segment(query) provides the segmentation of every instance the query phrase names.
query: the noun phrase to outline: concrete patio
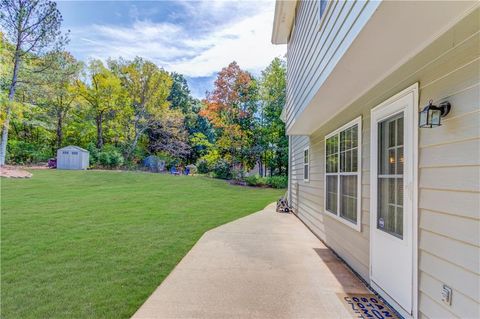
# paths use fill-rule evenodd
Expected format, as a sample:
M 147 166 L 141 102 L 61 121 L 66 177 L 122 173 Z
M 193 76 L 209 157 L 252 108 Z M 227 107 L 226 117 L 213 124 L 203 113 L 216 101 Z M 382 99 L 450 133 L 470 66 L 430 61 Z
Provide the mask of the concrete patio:
M 354 317 L 345 305 L 341 295 L 346 293 L 361 294 L 371 293 L 357 277 L 319 240 L 292 214 L 279 214 L 274 211 L 274 204 L 261 211 L 207 232 L 154 292 L 132 318 L 350 318 Z

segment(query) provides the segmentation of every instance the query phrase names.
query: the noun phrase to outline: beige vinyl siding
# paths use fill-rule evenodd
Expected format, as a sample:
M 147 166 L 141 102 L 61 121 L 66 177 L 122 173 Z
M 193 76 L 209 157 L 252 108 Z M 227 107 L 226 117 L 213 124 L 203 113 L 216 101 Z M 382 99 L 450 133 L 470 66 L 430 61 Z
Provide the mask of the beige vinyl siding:
M 418 280 L 419 318 L 480 318 L 480 106 L 480 10 L 476 9 L 424 50 L 390 75 L 346 109 L 308 137 L 292 137 L 292 181 L 299 183 L 299 193 L 291 198 L 297 214 L 323 241 L 333 249 L 356 271 L 365 279 L 369 281 L 369 220 L 370 112 L 372 108 L 414 83 L 419 82 L 419 105 L 422 109 L 431 98 L 436 103 L 447 100 L 452 104 L 452 110 L 441 127 L 419 130 L 418 207 Z M 323 207 L 324 139 L 325 135 L 361 115 L 362 117 L 362 226 L 360 233 L 330 217 Z M 310 143 L 311 162 L 310 181 L 306 184 L 301 178 L 300 162 L 301 150 Z M 442 303 L 440 294 L 443 283 L 453 288 L 453 299 L 451 307 Z
M 329 246 L 333 249 L 358 273 L 368 281 L 369 261 L 369 230 L 368 207 L 369 200 L 368 193 L 369 184 L 368 179 L 369 173 L 368 169 L 369 139 L 369 110 L 365 108 L 366 115 L 361 112 L 353 113 L 347 118 L 339 118 L 329 123 L 310 137 L 304 137 L 296 136 L 292 137 L 293 150 L 292 163 L 292 183 L 298 183 L 298 197 L 292 191 L 292 204 L 301 219 Z M 362 115 L 362 190 L 361 194 L 362 200 L 361 233 L 336 220 L 330 212 L 324 212 L 324 140 L 326 135 L 359 116 Z M 302 149 L 310 145 L 310 178 L 308 182 L 303 181 L 301 166 L 303 159 Z
M 353 41 L 380 3 L 380 1 L 330 1 L 321 20 L 319 18 L 319 1 L 298 1 L 295 24 L 288 43 L 288 66 L 287 101 L 286 110 L 287 128 L 291 125 L 296 115 L 305 107 L 344 53 Z

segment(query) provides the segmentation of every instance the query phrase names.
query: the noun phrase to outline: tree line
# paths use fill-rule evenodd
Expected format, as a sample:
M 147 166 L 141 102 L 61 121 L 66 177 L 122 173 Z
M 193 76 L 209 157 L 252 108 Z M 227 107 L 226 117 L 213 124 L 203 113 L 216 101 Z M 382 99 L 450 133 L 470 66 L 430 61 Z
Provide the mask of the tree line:
M 64 49 L 69 34 L 60 34 L 62 18 L 54 2 L 44 1 L 1 0 L 2 31 L 0 35 L 0 80 L 2 113 L 0 118 L 2 131 L 0 162 L 17 164 L 42 162 L 55 155 L 57 149 L 63 146 L 73 144 L 90 150 L 92 166 L 113 167 L 137 167 L 147 155 L 155 155 L 166 160 L 169 166 L 195 164 L 202 173 L 213 171 L 216 176 L 224 178 L 235 178 L 257 166 L 262 175 L 287 175 L 288 143 L 280 116 L 285 101 L 286 67 L 284 60 L 276 57 L 257 79 L 233 61 L 218 73 L 212 92 L 207 92 L 204 99 L 193 98 L 184 75 L 165 70 L 145 58 L 79 61 Z

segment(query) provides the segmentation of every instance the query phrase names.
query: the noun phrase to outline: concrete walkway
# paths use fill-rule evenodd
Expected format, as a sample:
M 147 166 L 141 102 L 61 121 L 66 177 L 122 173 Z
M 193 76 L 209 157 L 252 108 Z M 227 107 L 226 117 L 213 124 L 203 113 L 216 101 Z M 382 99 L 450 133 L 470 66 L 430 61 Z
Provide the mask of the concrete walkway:
M 274 206 L 270 205 L 264 210 L 212 230 L 206 233 L 141 307 L 132 318 L 327 318 L 353 318 L 338 294 L 347 293 L 366 294 L 370 293 L 360 280 L 293 215 L 275 213 Z

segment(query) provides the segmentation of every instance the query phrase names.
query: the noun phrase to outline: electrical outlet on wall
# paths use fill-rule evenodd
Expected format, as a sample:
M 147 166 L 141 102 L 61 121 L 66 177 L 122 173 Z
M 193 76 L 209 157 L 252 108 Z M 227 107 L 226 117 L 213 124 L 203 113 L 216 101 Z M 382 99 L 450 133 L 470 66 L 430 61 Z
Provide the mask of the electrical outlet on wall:
M 443 285 L 441 295 L 442 293 L 442 301 L 446 304 L 450 306 L 452 302 L 452 289 L 446 285 Z

